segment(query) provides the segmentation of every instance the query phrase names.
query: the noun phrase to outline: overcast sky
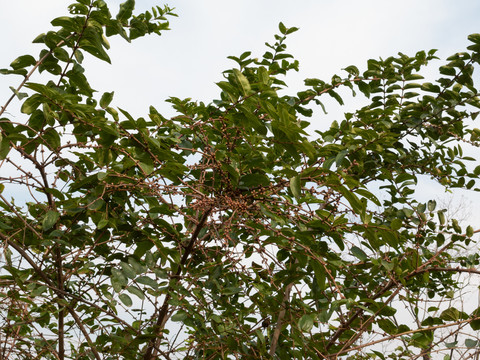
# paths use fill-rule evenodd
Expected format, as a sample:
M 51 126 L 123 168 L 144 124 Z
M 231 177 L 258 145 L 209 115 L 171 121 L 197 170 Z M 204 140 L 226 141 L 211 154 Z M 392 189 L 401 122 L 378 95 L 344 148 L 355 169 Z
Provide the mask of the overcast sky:
M 468 34 L 480 31 L 480 2 L 475 0 L 454 1 L 436 0 L 405 0 L 400 2 L 388 0 L 303 0 L 295 2 L 290 0 L 187 0 L 173 1 L 167 2 L 180 16 L 171 20 L 171 31 L 165 32 L 161 37 L 149 36 L 129 44 L 122 39 L 110 38 L 112 66 L 93 58 L 85 63 L 93 88 L 100 92 L 116 90 L 114 104 L 130 110 L 137 116 L 144 115 L 151 104 L 166 112 L 170 110 L 162 101 L 170 96 L 190 97 L 208 102 L 219 95 L 215 82 L 221 80 L 221 72 L 234 64 L 227 56 L 238 55 L 247 50 L 252 50 L 256 56 L 261 56 L 265 50 L 264 42 L 272 40 L 280 20 L 286 25 L 299 27 L 300 31 L 290 36 L 287 49 L 300 61 L 301 71 L 290 79 L 292 90 L 298 90 L 302 79 L 309 77 L 328 78 L 352 63 L 362 68 L 368 58 L 386 57 L 400 51 L 412 55 L 418 50 L 436 48 L 443 57 L 466 47 Z M 0 35 L 1 39 L 0 68 L 7 67 L 17 56 L 29 53 L 38 56 L 40 45 L 31 44 L 31 40 L 38 34 L 52 29 L 50 22 L 53 18 L 64 15 L 71 1 L 57 0 L 20 0 L 12 1 L 0 0 Z M 18 77 L 0 77 L 0 95 L 4 98 L 9 95 L 8 85 L 17 85 Z M 136 1 L 140 11 L 162 2 L 149 0 Z M 121 1 L 106 0 L 114 15 Z
M 100 92 L 116 90 L 113 104 L 129 111 L 135 116 L 145 116 L 151 104 L 167 116 L 174 115 L 164 100 L 170 96 L 189 97 L 207 102 L 218 97 L 218 89 L 214 83 L 221 80 L 221 71 L 236 65 L 226 57 L 250 50 L 259 57 L 265 52 L 265 41 L 270 42 L 278 31 L 278 24 L 281 20 L 287 27 L 294 26 L 301 28 L 288 39 L 288 49 L 300 62 L 301 71 L 288 79 L 292 92 L 300 89 L 302 79 L 309 77 L 328 79 L 335 73 L 341 73 L 342 68 L 355 63 L 362 70 L 367 59 L 394 55 L 400 51 L 412 55 L 418 50 L 439 49 L 438 54 L 443 58 L 466 47 L 468 34 L 480 32 L 480 0 L 406 0 L 402 1 L 382 0 L 244 0 L 240 1 L 218 0 L 175 0 L 168 3 L 180 17 L 171 19 L 171 31 L 164 32 L 161 37 L 149 36 L 129 44 L 122 39 L 110 38 L 112 66 L 92 58 L 84 62 L 92 87 Z M 0 0 L 0 68 L 6 68 L 16 57 L 29 53 L 37 57 L 41 47 L 30 42 L 39 34 L 51 30 L 50 20 L 65 14 L 70 1 L 58 0 L 41 1 L 37 0 Z M 0 101 L 3 106 L 10 93 L 9 86 L 17 86 L 21 78 L 1 76 L 0 81 Z M 311 121 L 315 124 L 329 124 L 339 112 L 333 111 L 327 117 L 318 111 Z M 140 11 L 163 3 L 150 0 L 136 1 Z M 121 1 L 106 0 L 115 15 Z M 16 115 L 18 104 L 9 107 L 10 114 Z M 39 78 L 34 76 L 32 82 Z

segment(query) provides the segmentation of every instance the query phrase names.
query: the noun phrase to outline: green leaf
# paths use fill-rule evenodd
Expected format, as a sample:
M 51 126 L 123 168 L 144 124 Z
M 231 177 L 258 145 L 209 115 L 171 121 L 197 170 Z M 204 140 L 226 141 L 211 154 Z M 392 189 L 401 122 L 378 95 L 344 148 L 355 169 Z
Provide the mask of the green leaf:
M 128 0 L 123 3 L 120 4 L 119 12 L 118 13 L 116 17 L 116 19 L 123 23 L 124 23 L 131 18 L 135 5 L 135 1 L 133 0 Z
M 123 288 L 124 287 L 128 284 L 128 280 L 127 279 L 120 270 L 113 268 L 112 267 L 111 273 L 112 271 L 112 275 L 110 278 L 113 289 L 117 292 L 121 292 Z
M 237 82 L 240 86 L 242 91 L 242 94 L 245 96 L 249 94 L 251 90 L 251 88 L 247 78 L 237 69 L 233 69 L 233 73 L 235 77 Z
M 154 266 L 153 258 L 150 252 L 147 251 L 153 247 L 153 243 L 150 241 L 140 241 L 135 244 L 136 248 L 133 254 L 134 255 L 138 257 L 142 257 L 146 252 L 146 256 L 147 255 L 145 260 L 149 268 L 152 269 Z
M 386 359 L 384 355 L 383 354 L 383 353 L 373 350 L 372 349 L 372 353 L 376 354 L 381 360 L 385 360 Z
M 447 66 L 441 66 L 439 69 L 440 73 L 445 75 L 454 76 L 456 75 L 456 70 L 454 68 Z
M 153 279 L 147 276 L 141 276 L 135 279 L 136 282 L 141 284 L 146 285 L 154 289 L 158 289 L 158 283 Z
M 428 82 L 423 84 L 422 85 L 421 89 L 425 91 L 437 93 L 441 92 L 440 91 L 440 87 L 431 83 Z
M 143 300 L 145 299 L 145 295 L 143 291 L 138 288 L 134 286 L 128 286 L 126 289 L 127 291 L 136 296 L 140 299 Z
M 27 67 L 27 66 L 31 66 L 36 64 L 36 61 L 34 57 L 30 55 L 23 55 L 14 60 L 10 65 L 14 70 L 16 70 Z
M 360 73 L 358 67 L 354 66 L 355 65 L 350 65 L 343 69 L 344 70 L 348 72 L 351 75 L 355 77 L 357 77 L 359 74 Z
M 60 136 L 57 131 L 53 128 L 48 128 L 43 135 L 43 139 L 45 140 L 46 145 L 47 145 L 53 150 L 57 149 L 61 144 L 61 140 Z
M 47 286 L 42 285 L 37 287 L 31 292 L 31 296 L 34 297 L 40 296 L 41 295 L 48 289 Z
M 49 210 L 45 215 L 42 222 L 42 227 L 44 231 L 46 231 L 50 229 L 56 224 L 58 220 L 60 215 L 58 212 L 51 210 Z
M 384 305 L 386 304 L 379 304 L 380 310 L 379 314 L 385 316 L 392 316 L 396 314 L 397 311 L 398 310 L 390 306 Z
M 386 332 L 388 334 L 393 335 L 397 333 L 398 329 L 398 328 L 391 320 L 384 318 L 382 318 L 378 320 L 378 324 L 380 328 Z
M 470 321 L 470 325 L 472 329 L 472 330 L 476 331 L 480 330 L 480 308 L 477 308 L 472 312 L 471 317 L 473 320 Z
M 146 272 L 146 267 L 139 263 L 135 258 L 131 257 L 129 257 L 128 262 L 131 267 L 135 270 L 136 274 L 142 274 Z
M 470 325 L 472 329 L 472 330 L 476 331 L 480 330 L 480 319 L 475 319 L 477 320 L 472 320 L 470 323 Z
M 270 77 L 268 71 L 265 67 L 261 66 L 258 69 L 258 76 L 262 84 L 263 83 L 265 85 L 269 85 L 270 81 Z
M 154 166 L 153 163 L 149 163 L 141 162 L 140 161 L 139 166 L 146 175 L 150 175 L 154 170 Z
M 446 221 L 445 216 L 445 215 L 444 211 L 438 211 L 437 213 L 439 220 L 440 224 L 443 225 L 444 225 Z
M 476 33 L 475 34 L 471 34 L 468 36 L 468 40 L 477 44 L 480 44 L 480 34 Z
M 441 319 L 447 321 L 457 321 L 459 318 L 460 314 L 458 310 L 454 308 L 450 308 L 443 311 L 440 316 Z
M 104 61 L 111 63 L 111 61 L 108 55 L 104 49 L 102 29 L 92 25 L 88 25 L 85 29 L 82 37 L 79 43 L 79 48 Z
M 393 219 L 390 224 L 391 229 L 396 231 L 400 229 L 403 225 L 403 221 L 401 219 L 397 218 L 395 219 Z
M 28 97 L 28 94 L 26 93 L 21 93 L 14 88 L 14 87 L 11 86 L 9 87 L 18 99 L 21 100 L 26 97 Z
M 405 76 L 405 80 L 420 80 L 425 78 L 422 75 L 418 74 L 410 74 Z
M 355 193 L 346 188 L 342 186 L 339 186 L 338 189 L 339 191 L 349 203 L 353 211 L 357 214 L 361 214 L 365 207 L 365 206 L 358 198 L 355 194 Z
M 326 287 L 326 281 L 327 275 L 323 265 L 319 262 L 311 259 L 310 264 L 314 271 L 315 278 L 317 286 L 320 291 L 324 291 Z
M 287 29 L 286 35 L 290 34 L 299 30 L 299 28 L 295 27 L 291 27 Z
M 300 199 L 301 195 L 301 180 L 300 176 L 295 176 L 290 179 L 290 189 L 292 192 L 292 193 L 296 199 Z
M 337 101 L 340 105 L 344 105 L 343 99 L 341 97 L 337 92 L 333 90 L 329 90 L 327 93 L 336 100 L 337 100 Z
M 77 71 L 71 70 L 66 73 L 66 75 L 69 79 L 72 86 L 76 86 L 78 89 L 79 93 L 84 94 L 90 97 L 92 96 L 94 91 L 90 86 L 84 74 L 79 71 Z
M 351 251 L 352 255 L 356 257 L 360 260 L 362 261 L 366 261 L 368 258 L 367 254 L 361 249 L 360 248 L 356 246 L 352 246 Z
M 43 96 L 39 94 L 34 94 L 27 99 L 26 99 L 21 108 L 21 112 L 25 114 L 32 114 L 44 100 Z
M 269 177 L 263 174 L 253 173 L 255 174 L 248 174 L 241 177 L 240 177 L 238 185 L 239 185 L 239 188 L 247 189 L 265 187 L 270 185 L 270 181 Z
M 7 156 L 11 148 L 9 139 L 6 137 L 2 136 L 1 132 L 0 135 L 0 160 L 4 160 Z
M 28 72 L 27 70 L 22 68 L 23 69 L 14 70 L 4 69 L 0 69 L 0 74 L 5 75 L 13 74 L 20 75 L 23 77 L 27 76 Z
M 336 166 L 339 167 L 342 163 L 343 160 L 348 153 L 348 150 L 342 150 L 336 155 L 335 160 Z
M 61 16 L 51 21 L 52 26 L 57 26 L 62 27 L 66 30 L 70 32 L 75 32 L 81 30 L 81 25 L 75 21 L 75 18 L 71 18 L 66 16 Z
M 131 307 L 133 303 L 132 300 L 129 295 L 123 293 L 119 295 L 119 299 L 120 299 L 122 303 L 128 307 Z
M 314 316 L 310 314 L 306 314 L 301 317 L 298 323 L 298 325 L 301 331 L 304 332 L 310 332 L 313 327 L 315 318 L 314 317 Z
M 411 338 L 411 343 L 415 346 L 424 349 L 428 348 L 430 346 L 433 339 L 433 332 L 430 330 L 426 330 L 424 331 L 415 333 Z
M 370 85 L 367 83 L 363 81 L 358 81 L 356 83 L 360 91 L 368 98 L 370 97 L 371 92 Z
M 124 262 L 120 262 L 120 266 L 122 270 L 123 275 L 128 278 L 132 279 L 136 277 L 136 273 L 134 269 L 128 264 Z
M 112 100 L 113 100 L 114 93 L 113 91 L 111 92 L 107 92 L 103 94 L 101 98 L 99 103 L 101 108 L 106 109 L 104 108 L 108 107 Z
M 465 346 L 468 348 L 474 348 L 479 346 L 479 341 L 474 339 L 465 339 Z
M 445 343 L 445 346 L 448 348 L 456 348 L 458 345 L 458 341 L 456 341 L 449 343 Z
M 355 190 L 358 195 L 360 195 L 373 202 L 375 205 L 380 206 L 381 206 L 381 204 L 377 197 L 372 193 L 369 191 L 365 189 L 360 188 Z
M 229 97 L 231 102 L 236 102 L 237 99 L 239 94 L 238 90 L 231 84 L 229 82 L 224 81 L 216 83 L 217 87 L 218 85 Z
M 407 218 L 411 218 L 414 214 L 416 212 L 412 209 L 408 208 L 403 208 L 402 210 L 405 215 Z
M 97 227 L 98 229 L 102 229 L 106 227 L 109 223 L 109 220 L 107 219 L 102 219 L 98 222 Z
M 470 226 L 467 226 L 466 233 L 467 237 L 472 237 L 474 234 L 474 228 L 473 230 L 472 226 L 468 225 Z
M 171 317 L 171 320 L 175 322 L 182 322 L 186 319 L 188 318 L 188 314 L 183 310 L 181 310 L 179 311 Z
M 452 219 L 452 225 L 455 232 L 459 234 L 460 232 L 461 234 L 462 230 L 459 224 L 457 219 Z

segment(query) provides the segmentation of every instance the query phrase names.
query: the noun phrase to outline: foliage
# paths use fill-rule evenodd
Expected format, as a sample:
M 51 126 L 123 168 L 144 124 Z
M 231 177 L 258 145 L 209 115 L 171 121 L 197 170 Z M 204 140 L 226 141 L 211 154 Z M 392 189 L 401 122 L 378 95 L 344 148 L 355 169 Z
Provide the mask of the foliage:
M 439 69 L 440 77 L 436 82 L 422 82 L 421 69 L 437 57 L 433 51 L 369 61 L 364 72 L 351 65 L 329 81 L 306 79 L 304 91 L 290 95 L 283 75 L 298 68 L 298 62 L 286 52 L 285 37 L 298 29 L 280 25 L 275 41 L 258 61 L 248 52 L 233 58 L 237 67 L 224 72 L 225 80 L 218 83 L 221 98 L 207 104 L 171 97 L 169 101 L 179 114 L 167 120 L 152 106 L 147 117 L 135 119 L 125 110 L 112 107 L 113 91 L 97 96 L 87 80 L 81 63 L 85 54 L 109 62 L 107 36 L 120 35 L 128 41 L 168 29 L 167 16 L 173 15 L 167 6 L 133 16 L 134 0 L 127 0 L 114 18 L 102 0 L 79 0 L 68 7 L 70 15 L 52 20 L 57 30 L 40 35 L 33 41 L 45 45 L 38 57 L 21 56 L 0 72 L 24 78 L 0 112 L 0 238 L 3 244 L 3 261 L 0 276 L 2 358 L 89 359 L 224 359 L 228 358 L 403 359 L 442 353 L 447 358 L 466 356 L 479 350 L 475 331 L 480 329 L 479 309 L 468 313 L 441 299 L 453 299 L 461 288 L 457 273 L 477 273 L 478 255 L 459 255 L 458 251 L 468 246 L 477 230 L 448 218 L 434 200 L 423 203 L 414 198 L 419 179 L 428 178 L 448 189 L 458 188 L 476 191 L 480 167 L 475 168 L 460 146 L 478 146 L 480 130 L 470 127 L 480 103 L 472 75 L 480 59 L 480 35 L 471 35 L 469 50 L 450 56 Z M 326 94 L 343 104 L 340 87 L 365 96 L 369 103 L 323 131 L 310 131 L 308 119 Z M 5 111 L 14 96 L 23 101 L 20 117 L 12 117 Z M 8 198 L 19 188 L 31 195 L 25 205 Z M 29 82 L 34 71 L 50 74 L 44 83 Z M 461 332 L 470 334 L 461 344 L 458 337 Z

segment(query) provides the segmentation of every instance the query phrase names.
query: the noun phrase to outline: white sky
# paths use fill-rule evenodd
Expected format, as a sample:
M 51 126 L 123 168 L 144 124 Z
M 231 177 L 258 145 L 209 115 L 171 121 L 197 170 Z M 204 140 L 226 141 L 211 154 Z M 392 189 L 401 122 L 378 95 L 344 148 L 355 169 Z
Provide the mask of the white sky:
M 153 105 L 166 116 L 174 115 L 165 101 L 169 96 L 188 97 L 208 102 L 218 97 L 219 91 L 215 83 L 222 79 L 221 72 L 236 65 L 226 56 L 239 55 L 248 49 L 260 58 L 266 49 L 263 43 L 272 41 L 281 20 L 287 26 L 297 26 L 301 30 L 291 35 L 287 43 L 288 49 L 300 62 L 300 72 L 287 78 L 293 92 L 300 90 L 304 78 L 315 77 L 327 80 L 335 73 L 341 73 L 341 69 L 352 64 L 364 70 L 367 59 L 394 55 L 399 51 L 412 55 L 419 50 L 439 49 L 438 55 L 443 58 L 466 47 L 468 34 L 480 31 L 480 2 L 476 0 L 406 0 L 402 1 L 382 0 L 241 0 L 173 0 L 168 3 L 180 17 L 171 19 L 171 31 L 164 32 L 162 36 L 148 36 L 128 44 L 123 39 L 110 38 L 112 65 L 90 58 L 84 62 L 91 85 L 100 93 L 115 90 L 113 105 L 128 110 L 135 116 L 147 116 L 149 105 Z M 39 1 L 35 0 L 0 0 L 0 68 L 6 68 L 16 57 L 29 53 L 37 57 L 41 47 L 30 42 L 39 34 L 51 30 L 50 20 L 65 14 L 70 1 L 58 0 Z M 0 102 L 3 106 L 10 93 L 9 86 L 17 86 L 21 79 L 16 76 L 0 76 Z M 326 116 L 319 110 L 311 120 L 315 127 L 326 126 L 345 110 L 333 110 Z M 163 4 L 157 1 L 144 0 L 136 2 L 139 10 Z M 106 0 L 113 15 L 117 12 L 119 0 Z M 435 199 L 435 192 L 442 189 L 422 188 L 422 194 Z M 19 117 L 18 110 L 18 101 L 9 107 L 9 113 Z M 329 104 L 338 107 L 331 101 L 327 101 L 327 112 Z M 39 81 L 39 76 L 33 76 L 32 81 Z
M 164 33 L 161 37 L 149 36 L 129 44 L 122 39 L 110 38 L 112 66 L 95 59 L 85 62 L 93 88 L 101 92 L 116 90 L 114 105 L 130 110 L 139 117 L 147 113 L 149 104 L 167 112 L 169 107 L 162 102 L 170 96 L 185 97 L 209 101 L 218 96 L 218 90 L 214 82 L 221 80 L 221 72 L 235 64 L 226 56 L 237 55 L 251 49 L 256 56 L 261 56 L 265 50 L 264 42 L 270 42 L 278 31 L 277 25 L 281 20 L 287 26 L 300 26 L 300 31 L 290 36 L 287 49 L 300 61 L 301 73 L 292 77 L 291 82 L 297 91 L 303 78 L 314 77 L 327 79 L 348 65 L 354 64 L 362 68 L 368 58 L 387 57 L 400 51 L 413 55 L 417 50 L 437 48 L 444 56 L 463 49 L 467 43 L 466 36 L 471 33 L 479 32 L 480 2 L 473 0 L 454 1 L 438 0 L 406 0 L 402 1 L 380 0 L 303 0 L 295 2 L 290 0 L 180 0 L 167 3 L 174 8 L 180 17 L 171 20 L 171 30 Z M 16 56 L 30 53 L 37 57 L 41 46 L 30 43 L 37 34 L 53 29 L 49 22 L 54 18 L 65 14 L 70 1 L 52 0 L 44 1 L 32 0 L 0 1 L 0 67 L 5 69 Z M 8 86 L 18 84 L 19 77 L 0 77 L 0 103 L 9 95 Z M 138 9 L 147 9 L 162 2 L 149 0 L 137 1 Z M 119 0 L 107 0 L 113 14 L 117 12 Z

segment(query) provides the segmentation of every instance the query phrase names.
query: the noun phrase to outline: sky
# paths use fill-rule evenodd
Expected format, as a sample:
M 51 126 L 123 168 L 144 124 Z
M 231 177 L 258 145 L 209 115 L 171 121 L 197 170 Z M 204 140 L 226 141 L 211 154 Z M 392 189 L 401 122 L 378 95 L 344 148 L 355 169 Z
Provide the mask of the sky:
M 235 66 L 227 57 L 249 51 L 256 57 L 261 57 L 266 49 L 265 42 L 272 42 L 280 21 L 288 27 L 295 26 L 301 29 L 287 39 L 288 51 L 300 61 L 300 72 L 292 74 L 286 79 L 292 93 L 302 90 L 302 79 L 313 77 L 327 80 L 347 66 L 353 64 L 364 70 L 367 59 L 390 56 L 401 52 L 413 55 L 419 50 L 439 49 L 438 56 L 444 58 L 467 47 L 467 34 L 480 32 L 480 2 L 476 0 L 405 0 L 400 2 L 388 0 L 302 0 L 297 2 L 284 0 L 173 0 L 167 3 L 180 16 L 171 19 L 171 29 L 160 36 L 149 36 L 136 40 L 129 44 L 120 38 L 110 38 L 112 65 L 90 57 L 83 63 L 93 88 L 101 93 L 115 91 L 113 104 L 127 110 L 137 117 L 148 115 L 148 106 L 153 105 L 166 116 L 175 115 L 165 99 L 172 96 L 209 102 L 219 97 L 219 89 L 214 83 L 222 80 L 222 71 Z M 53 18 L 64 15 L 71 1 L 59 0 L 18 0 L 14 1 L 0 0 L 0 68 L 5 68 L 19 55 L 30 54 L 37 57 L 42 47 L 31 42 L 37 35 L 52 29 L 50 22 Z M 332 101 L 326 101 L 328 115 L 318 111 L 311 120 L 314 128 L 324 128 L 345 111 Z M 2 106 L 11 94 L 9 86 L 17 86 L 21 78 L 13 76 L 0 76 L 0 102 Z M 149 0 L 137 1 L 138 11 L 166 3 Z M 21 104 L 17 101 L 8 108 L 10 115 L 21 117 L 17 110 Z M 114 15 L 121 1 L 105 0 Z M 432 198 L 440 188 L 427 188 L 422 191 L 423 195 Z M 38 80 L 37 74 L 31 80 Z
M 218 87 L 214 84 L 222 79 L 221 72 L 235 65 L 227 56 L 238 55 L 247 50 L 260 57 L 266 49 L 263 43 L 272 41 L 281 20 L 287 27 L 296 26 L 301 30 L 291 35 L 287 43 L 288 49 L 300 62 L 300 73 L 291 75 L 289 82 L 295 92 L 301 88 L 302 80 L 308 77 L 327 79 L 348 65 L 354 64 L 362 68 L 369 58 L 387 57 L 400 51 L 409 54 L 424 49 L 438 48 L 440 55 L 447 56 L 464 48 L 468 43 L 466 39 L 468 34 L 480 31 L 480 2 L 473 0 L 454 1 L 436 0 L 407 0 L 402 2 L 379 0 L 304 0 L 296 2 L 283 0 L 181 0 L 167 2 L 180 17 L 171 19 L 171 31 L 164 32 L 161 37 L 148 36 L 129 44 L 120 38 L 110 38 L 112 65 L 88 58 L 85 65 L 94 89 L 102 92 L 115 90 L 114 104 L 131 111 L 138 116 L 146 114 L 151 104 L 166 112 L 170 111 L 164 100 L 171 96 L 191 98 L 209 102 L 218 96 Z M 38 34 L 53 29 L 49 22 L 54 18 L 65 14 L 70 1 L 58 0 L 20 0 L 12 1 L 0 0 L 0 22 L 1 36 L 0 68 L 7 67 L 17 56 L 29 53 L 37 56 L 41 46 L 30 43 Z M 18 84 L 18 77 L 0 77 L 0 101 L 10 94 L 8 86 Z M 137 1 L 138 10 L 144 10 L 164 3 L 157 1 Z M 107 0 L 112 13 L 117 13 L 119 0 Z

